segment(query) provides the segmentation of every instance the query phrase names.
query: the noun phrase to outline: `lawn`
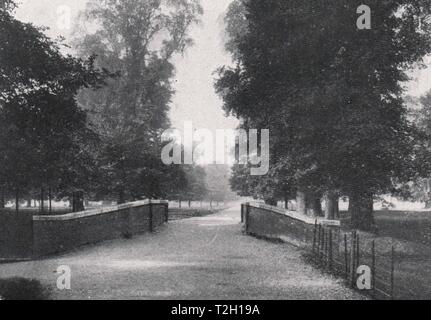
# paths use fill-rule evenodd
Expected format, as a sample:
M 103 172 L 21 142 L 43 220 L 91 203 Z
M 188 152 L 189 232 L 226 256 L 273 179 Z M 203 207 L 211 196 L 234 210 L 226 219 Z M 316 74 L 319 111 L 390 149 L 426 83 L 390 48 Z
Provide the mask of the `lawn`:
M 376 244 L 376 252 L 382 258 L 376 262 L 381 271 L 378 276 L 388 283 L 391 269 L 390 256 L 392 246 L 394 246 L 395 252 L 394 258 L 395 282 L 395 299 L 431 299 L 431 212 L 427 211 L 407 211 L 385 210 L 379 210 L 375 212 L 375 221 L 378 229 L 377 234 L 373 234 L 360 232 L 361 244 L 361 263 L 366 265 L 371 264 L 370 252 L 372 239 Z M 346 213 L 343 213 L 344 219 L 346 218 Z
M 431 212 L 427 211 L 376 211 L 375 218 L 378 229 L 379 235 L 384 236 L 388 236 L 410 241 L 430 246 L 431 244 Z

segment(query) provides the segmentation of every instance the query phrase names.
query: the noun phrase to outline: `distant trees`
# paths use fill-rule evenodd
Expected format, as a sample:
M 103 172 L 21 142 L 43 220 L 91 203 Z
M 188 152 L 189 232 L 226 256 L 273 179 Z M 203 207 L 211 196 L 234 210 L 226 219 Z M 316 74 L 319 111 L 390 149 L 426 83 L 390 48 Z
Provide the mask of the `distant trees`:
M 207 192 L 207 198 L 214 201 L 222 202 L 231 200 L 236 197 L 235 193 L 231 190 L 229 180 L 231 176 L 231 170 L 229 166 L 230 165 L 213 164 L 204 166 L 206 178 L 205 176 Z
M 76 47 L 81 57 L 97 54 L 96 65 L 117 72 L 118 77 L 109 81 L 106 87 L 99 91 L 83 90 L 79 96 L 79 103 L 89 112 L 91 121 L 101 140 L 100 153 L 98 159 L 102 179 L 98 193 L 111 196 L 121 202 L 142 197 L 157 198 L 180 192 L 172 190 L 172 185 L 166 184 L 167 176 L 176 181 L 184 180 L 183 172 L 174 166 L 165 166 L 161 161 L 160 156 L 163 145 L 160 138 L 162 132 L 169 127 L 168 111 L 173 93 L 171 82 L 175 70 L 171 61 L 174 54 L 180 54 L 193 43 L 188 34 L 191 27 L 198 22 L 202 9 L 197 0 L 166 1 L 158 0 L 141 1 L 133 0 L 118 1 L 110 0 L 99 1 L 91 0 L 82 14 L 77 30 Z M 86 25 L 91 25 L 90 29 L 82 29 Z M 185 185 L 180 186 L 185 189 Z
M 410 114 L 411 122 L 415 125 L 417 130 L 420 134 L 421 144 L 417 151 L 417 162 L 421 162 L 421 172 L 418 172 L 416 179 L 413 180 L 404 186 L 403 191 L 400 195 L 404 198 L 411 200 L 424 202 L 427 209 L 431 208 L 431 164 L 429 160 L 431 156 L 431 92 L 428 92 L 418 99 L 414 99 L 411 97 L 407 97 L 406 102 L 411 106 Z
M 16 20 L 13 16 L 15 2 L 7 0 L 0 3 L 0 153 L 0 205 L 4 206 L 5 199 L 14 197 L 18 208 L 20 197 L 33 198 L 37 193 L 43 212 L 45 199 L 49 198 L 49 208 L 53 197 L 69 197 L 74 211 L 84 210 L 84 196 L 100 199 L 115 198 L 119 203 L 140 198 L 169 198 L 181 192 L 202 197 L 205 193 L 205 172 L 195 165 L 185 169 L 178 166 L 165 166 L 161 160 L 161 150 L 165 143 L 161 141 L 161 133 L 169 127 L 168 111 L 173 92 L 171 81 L 175 71 L 171 60 L 174 54 L 181 53 L 193 42 L 188 35 L 190 27 L 197 22 L 202 10 L 197 0 L 166 1 L 158 0 L 143 1 L 129 0 L 119 2 L 114 0 L 90 1 L 81 16 L 82 25 L 91 24 L 90 31 L 81 29 L 75 44 L 81 59 L 60 53 L 62 44 L 49 39 L 40 28 Z
M 2 195 L 13 196 L 16 200 L 17 209 L 20 197 L 39 190 L 41 199 L 62 193 L 69 194 L 86 188 L 94 163 L 91 151 L 91 144 L 96 142 L 97 137 L 87 125 L 86 114 L 78 105 L 75 99 L 78 90 L 84 87 L 99 88 L 110 74 L 104 70 L 95 68 L 93 56 L 86 60 L 63 55 L 60 51 L 60 44 L 56 43 L 44 35 L 42 31 L 30 24 L 23 23 L 15 19 L 11 12 L 15 6 L 12 1 L 6 1 L 0 9 L 0 170 Z
M 204 168 L 200 166 L 194 165 L 186 165 L 181 167 L 185 174 L 185 182 L 187 183 L 182 186 L 184 187 L 179 189 L 178 200 L 184 200 L 189 201 L 189 205 L 193 201 L 201 201 L 207 198 L 208 194 L 208 191 L 206 183 L 206 173 Z
M 371 30 L 359 30 L 356 25 L 358 4 L 351 1 L 312 2 L 296 0 L 237 0 L 231 7 L 226 19 L 229 36 L 228 48 L 236 62 L 235 68 L 220 68 L 216 89 L 223 99 L 225 110 L 241 119 L 243 128 L 271 129 L 271 173 L 266 177 L 249 177 L 246 169 L 235 170 L 233 181 L 237 190 L 263 198 L 269 203 L 274 203 L 281 195 L 296 192 L 299 211 L 315 215 L 322 215 L 321 198 L 326 197 L 329 209 L 328 216 L 333 215 L 339 195 L 349 196 L 352 226 L 366 230 L 373 227 L 372 209 L 374 196 L 393 191 L 403 183 L 415 178 L 424 166 L 418 161 L 424 148 L 419 133 L 409 120 L 402 97 L 402 82 L 408 80 L 405 71 L 431 51 L 430 27 L 424 18 L 428 15 L 429 3 L 413 1 L 372 1 L 367 4 L 372 8 L 373 22 Z M 246 191 L 240 181 L 251 181 Z M 238 26 L 247 31 L 239 35 Z

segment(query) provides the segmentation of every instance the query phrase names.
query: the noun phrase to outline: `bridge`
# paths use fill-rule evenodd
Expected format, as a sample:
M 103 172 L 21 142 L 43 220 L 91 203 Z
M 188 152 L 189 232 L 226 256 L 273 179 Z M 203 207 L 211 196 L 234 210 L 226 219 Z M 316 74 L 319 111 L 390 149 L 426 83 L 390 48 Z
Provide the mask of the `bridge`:
M 172 221 L 157 228 L 152 232 L 128 238 L 115 239 L 84 247 L 62 255 L 37 260 L 0 264 L 0 278 L 23 277 L 39 280 L 41 284 L 48 288 L 53 299 L 243 299 L 360 299 L 364 297 L 343 285 L 342 281 L 325 274 L 305 262 L 300 249 L 290 244 L 260 240 L 244 234 L 244 226 L 241 222 L 240 203 L 232 203 L 229 208 L 212 215 Z M 59 266 L 68 266 L 71 270 L 71 290 L 59 290 L 55 284 L 59 275 L 55 272 Z

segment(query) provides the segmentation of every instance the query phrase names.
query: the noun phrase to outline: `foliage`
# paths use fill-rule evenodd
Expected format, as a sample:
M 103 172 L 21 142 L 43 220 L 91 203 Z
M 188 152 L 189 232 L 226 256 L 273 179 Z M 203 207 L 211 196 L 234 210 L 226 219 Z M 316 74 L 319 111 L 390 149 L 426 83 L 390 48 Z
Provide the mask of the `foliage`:
M 93 170 L 94 163 L 90 149 L 91 144 L 96 142 L 96 136 L 87 125 L 86 114 L 77 104 L 75 96 L 80 88 L 100 88 L 111 74 L 105 70 L 96 68 L 94 64 L 94 57 L 85 60 L 63 55 L 60 47 L 62 43 L 57 43 L 45 36 L 42 29 L 15 19 L 10 11 L 14 4 L 10 1 L 7 10 L 0 9 L 0 151 L 2 155 L 0 162 L 2 187 L 12 191 L 18 195 L 28 193 L 35 189 L 47 187 L 55 189 L 60 193 L 76 188 L 86 189 L 89 172 Z
M 424 18 L 428 15 L 429 1 L 369 1 L 368 5 L 372 8 L 372 30 L 360 30 L 356 27 L 358 1 L 339 0 L 330 2 L 290 0 L 242 0 L 247 33 L 239 34 L 230 32 L 235 45 L 231 52 L 237 63 L 234 68 L 221 67 L 216 87 L 224 102 L 224 107 L 227 112 L 240 118 L 244 128 L 271 129 L 271 162 L 276 165 L 273 179 L 259 178 L 254 192 L 264 197 L 260 190 L 281 188 L 273 183 L 274 179 L 295 187 L 322 194 L 335 189 L 350 197 L 352 206 L 375 194 L 392 191 L 396 185 L 413 179 L 419 171 L 416 150 L 423 150 L 418 133 L 408 120 L 406 109 L 402 99 L 403 90 L 402 83 L 408 79 L 405 71 L 418 63 L 431 51 L 430 27 Z M 232 14 L 237 15 L 235 7 Z
M 214 164 L 210 164 L 205 166 L 206 179 L 205 179 L 208 192 L 208 197 L 213 200 L 218 201 L 224 201 L 231 200 L 235 198 L 235 194 L 231 190 L 229 181 L 231 176 L 231 168 L 227 165 Z
M 98 164 L 102 169 L 102 179 L 100 183 L 99 193 L 115 196 L 121 201 L 143 197 L 162 197 L 173 192 L 172 185 L 165 184 L 166 176 L 172 176 L 177 182 L 182 180 L 182 173 L 173 166 L 167 168 L 162 164 L 160 156 L 163 145 L 160 141 L 161 132 L 169 127 L 168 113 L 173 91 L 171 80 L 175 71 L 171 60 L 174 54 L 181 53 L 193 43 L 188 34 L 191 26 L 198 22 L 198 16 L 203 12 L 197 0 L 172 1 L 168 0 L 150 0 L 146 1 L 128 0 L 119 2 L 112 0 L 99 1 L 91 0 L 82 15 L 77 31 L 76 46 L 81 56 L 97 54 L 97 66 L 110 68 L 118 73 L 118 78 L 110 80 L 105 88 L 97 92 L 85 90 L 80 94 L 79 101 L 89 112 L 93 123 L 101 137 L 101 151 Z M 81 26 L 92 26 L 83 30 Z

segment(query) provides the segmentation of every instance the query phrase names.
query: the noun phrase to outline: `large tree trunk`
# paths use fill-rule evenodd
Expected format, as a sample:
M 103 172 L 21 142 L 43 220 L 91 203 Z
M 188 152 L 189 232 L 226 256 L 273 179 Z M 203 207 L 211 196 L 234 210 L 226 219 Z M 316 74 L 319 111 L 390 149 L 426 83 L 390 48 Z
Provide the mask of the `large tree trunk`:
M 326 205 L 325 212 L 325 218 L 331 220 L 337 219 L 339 216 L 339 197 L 336 193 L 330 192 L 329 192 L 325 194 L 325 201 Z
M 72 197 L 72 211 L 74 212 L 78 212 L 85 211 L 84 202 L 84 192 L 80 191 L 76 192 L 73 192 Z
M 306 193 L 301 191 L 298 191 L 296 200 L 297 202 L 297 212 L 302 214 L 305 215 L 307 214 L 306 195 Z
M 77 202 L 78 200 L 77 205 L 77 210 L 78 212 L 83 211 L 85 211 L 84 200 L 84 193 L 82 192 L 81 191 L 78 195 Z
M 305 192 L 301 190 L 297 192 L 297 209 L 298 213 L 315 217 L 318 217 L 323 216 L 323 212 L 321 204 L 321 199 L 315 193 L 311 192 Z
M 310 216 L 317 217 L 321 217 L 323 216 L 323 212 L 321 202 L 321 198 L 313 194 L 309 194 L 308 196 L 307 194 L 307 214 Z
M 363 192 L 361 193 L 355 193 L 349 197 L 349 213 L 351 217 L 351 228 L 367 231 L 373 231 L 375 228 L 373 213 L 373 195 Z

